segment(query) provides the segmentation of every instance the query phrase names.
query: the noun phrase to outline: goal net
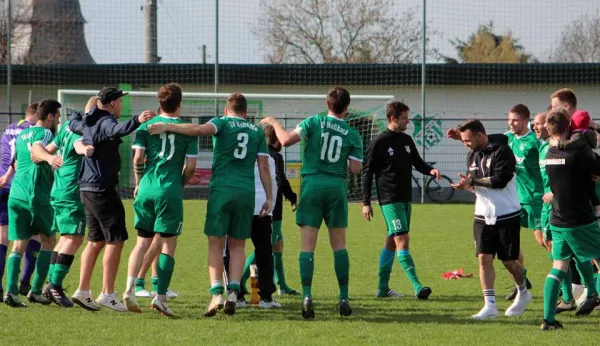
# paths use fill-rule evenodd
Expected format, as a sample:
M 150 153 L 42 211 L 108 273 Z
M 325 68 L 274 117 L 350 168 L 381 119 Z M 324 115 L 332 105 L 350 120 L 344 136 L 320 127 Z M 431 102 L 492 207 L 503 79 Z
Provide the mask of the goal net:
M 295 128 L 301 121 L 310 116 L 318 114 L 328 114 L 324 95 L 280 94 L 244 94 L 248 102 L 247 118 L 251 121 L 257 123 L 265 116 L 275 116 L 287 130 Z M 370 140 L 386 127 L 385 105 L 394 98 L 390 95 L 351 95 L 351 102 L 348 116 L 344 119 L 360 133 L 365 151 Z M 187 122 L 203 124 L 215 116 L 222 116 L 228 94 L 224 93 L 184 93 L 183 97 L 181 118 Z M 206 199 L 208 195 L 208 186 L 211 175 L 213 141 L 210 137 L 201 137 L 199 141 L 199 153 L 195 175 L 184 190 L 185 199 Z M 128 96 L 123 99 L 123 109 L 120 121 L 125 121 L 147 109 L 156 111 L 158 107 L 156 92 L 130 91 Z M 132 198 L 134 180 L 131 161 L 133 151 L 131 147 L 135 134 L 123 139 L 120 151 L 122 165 L 120 175 L 120 192 L 124 198 Z M 96 95 L 97 91 L 91 90 L 70 90 L 60 89 L 58 93 L 58 100 L 63 105 L 61 122 L 65 122 L 73 111 L 83 113 L 85 105 L 90 97 Z M 295 193 L 300 192 L 303 142 L 288 148 L 284 148 L 282 152 L 286 165 L 286 174 Z M 362 175 L 354 176 L 348 173 L 348 200 L 354 202 L 362 200 Z M 372 195 L 377 196 L 374 190 Z

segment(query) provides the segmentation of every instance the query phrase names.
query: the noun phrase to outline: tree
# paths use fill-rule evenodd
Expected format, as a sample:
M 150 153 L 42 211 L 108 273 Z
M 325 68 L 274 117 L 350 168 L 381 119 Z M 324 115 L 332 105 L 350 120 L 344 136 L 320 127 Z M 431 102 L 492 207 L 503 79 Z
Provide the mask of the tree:
M 518 39 L 514 38 L 510 32 L 505 35 L 498 35 L 494 33 L 493 21 L 487 24 L 481 25 L 476 32 L 472 34 L 466 42 L 459 39 L 449 41 L 455 46 L 459 60 L 446 56 L 442 56 L 443 60 L 448 63 L 525 63 L 537 61 L 531 55 L 524 52 L 524 48 L 518 43 Z
M 565 27 L 558 45 L 553 52 L 550 61 L 555 62 L 582 63 L 600 62 L 600 10 L 591 16 L 585 14 L 572 22 Z
M 266 5 L 266 17 L 256 32 L 269 47 L 270 51 L 267 55 L 268 63 L 408 63 L 418 61 L 421 57 L 421 23 L 414 15 L 414 11 L 409 10 L 401 14 L 395 13 L 391 0 L 274 0 Z M 427 55 L 434 55 L 435 51 L 431 50 Z

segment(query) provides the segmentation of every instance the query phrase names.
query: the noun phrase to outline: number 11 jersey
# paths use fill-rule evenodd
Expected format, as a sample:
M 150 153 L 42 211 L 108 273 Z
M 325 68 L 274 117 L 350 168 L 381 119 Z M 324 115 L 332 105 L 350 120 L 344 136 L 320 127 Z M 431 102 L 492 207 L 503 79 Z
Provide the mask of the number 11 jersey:
M 346 179 L 348 167 L 347 159 L 351 159 L 357 161 L 362 162 L 363 158 L 363 152 L 362 141 L 358 131 L 349 125 L 343 120 L 331 115 L 317 115 L 306 119 L 299 124 L 295 130 L 305 142 L 304 144 L 303 161 L 301 172 L 302 177 L 309 175 L 325 174 Z
M 226 116 L 219 118 L 214 118 L 209 121 L 216 129 L 213 139 L 214 147 L 213 156 L 212 173 L 209 188 L 222 187 L 226 187 L 255 192 L 254 179 L 254 167 L 258 155 L 269 156 L 266 140 L 262 127 L 256 125 L 243 118 L 235 116 Z
M 181 124 L 186 123 L 179 118 L 176 118 L 160 115 L 144 123 L 136 130 L 133 149 L 145 149 L 146 163 L 145 169 L 138 188 L 138 196 L 151 196 L 177 200 L 183 198 L 183 192 L 182 171 L 187 157 L 196 157 L 198 154 L 198 137 L 187 136 L 174 133 L 163 133 L 159 135 L 151 135 L 147 132 L 148 126 L 154 123 Z

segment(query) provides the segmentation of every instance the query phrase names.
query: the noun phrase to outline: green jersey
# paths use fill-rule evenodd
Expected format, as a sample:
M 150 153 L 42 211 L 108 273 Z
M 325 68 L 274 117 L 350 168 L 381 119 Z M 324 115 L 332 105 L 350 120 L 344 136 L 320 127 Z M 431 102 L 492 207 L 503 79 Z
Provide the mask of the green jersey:
M 269 156 L 266 140 L 262 127 L 257 126 L 245 119 L 235 116 L 226 116 L 224 117 L 211 119 L 209 123 L 215 127 L 212 172 L 209 187 L 229 187 L 249 191 L 255 191 L 255 185 L 254 168 L 258 155 Z
M 82 156 L 76 152 L 74 146 L 75 142 L 81 140 L 81 136 L 72 132 L 69 128 L 69 121 L 63 125 L 52 143 L 58 148 L 58 154 L 63 160 L 63 165 L 58 169 L 54 171 L 54 182 L 51 193 L 52 198 L 80 203 L 80 197 L 78 179 L 79 173 L 81 169 Z
M 548 176 L 546 172 L 546 165 L 545 161 L 546 155 L 550 146 L 549 145 L 549 139 L 545 141 L 540 140 L 539 153 L 539 163 L 541 175 L 543 182 L 543 190 L 544 194 L 550 192 L 551 192 L 551 190 Z
M 349 125 L 343 120 L 331 115 L 316 115 L 302 121 L 297 127 L 295 131 L 306 141 L 303 156 L 303 163 L 301 171 L 302 178 L 309 175 L 325 174 L 343 178 L 347 177 L 347 160 L 351 159 L 362 162 L 363 158 L 363 154 L 362 141 L 358 131 Z
M 517 190 L 521 204 L 541 203 L 541 198 L 543 194 L 543 185 L 539 163 L 539 148 L 540 142 L 533 132 L 529 131 L 524 136 L 518 136 L 510 132 L 507 133 L 509 146 L 513 152 L 516 159 L 516 176 Z
M 161 115 L 150 120 L 143 124 L 136 130 L 133 148 L 145 150 L 146 164 L 144 172 L 139 184 L 138 195 L 158 197 L 179 200 L 183 198 L 183 191 L 182 170 L 186 161 L 186 157 L 197 157 L 198 153 L 198 137 L 187 136 L 174 133 L 163 133 L 159 135 L 151 135 L 147 132 L 148 126 L 154 123 L 180 124 L 185 123 L 179 118 L 174 118 Z
M 39 143 L 44 147 L 52 141 L 53 135 L 51 131 L 41 126 L 36 125 L 24 130 L 19 134 L 16 143 L 15 159 L 17 162 L 17 168 L 10 191 L 9 197 L 20 200 L 29 202 L 29 206 L 40 205 L 50 205 L 50 191 L 52 187 L 52 168 L 47 162 L 43 161 L 37 164 L 31 160 L 31 149 L 34 144 Z

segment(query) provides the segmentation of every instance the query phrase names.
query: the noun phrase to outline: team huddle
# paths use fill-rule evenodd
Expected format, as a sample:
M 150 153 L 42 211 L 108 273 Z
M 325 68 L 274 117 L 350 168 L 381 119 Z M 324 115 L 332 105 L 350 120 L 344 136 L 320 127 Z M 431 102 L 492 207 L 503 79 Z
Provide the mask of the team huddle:
M 388 285 L 395 257 L 408 278 L 417 299 L 428 299 L 433 289 L 420 283 L 409 247 L 413 167 L 423 174 L 439 178 L 440 172 L 423 161 L 411 137 L 404 133 L 409 125 L 409 107 L 398 101 L 386 105 L 387 128 L 364 149 L 359 132 L 344 120 L 350 104 L 350 92 L 340 87 L 327 91 L 328 114 L 309 117 L 289 132 L 273 117 L 266 117 L 257 125 L 246 119 L 247 101 L 239 92 L 228 96 L 224 117 L 217 117 L 202 125 L 181 121 L 182 89 L 172 82 L 158 90 L 159 114 L 148 110 L 120 124 L 123 90 L 106 87 L 88 101 L 84 114 L 74 113 L 55 136 L 62 105 L 53 99 L 30 105 L 25 119 L 8 127 L 2 138 L 0 213 L 0 282 L 6 265 L 6 294 L 0 284 L 0 298 L 10 307 L 26 307 L 18 295 L 25 295 L 28 302 L 72 307 L 74 303 L 92 312 L 104 307 L 119 311 L 142 312 L 136 297 L 152 297 L 151 307 L 166 316 L 175 316 L 167 301 L 178 295 L 168 289 L 174 272 L 177 241 L 183 226 L 183 187 L 195 173 L 199 136 L 212 136 L 215 147 L 204 231 L 208 239 L 208 258 L 211 299 L 203 315 L 210 318 L 221 310 L 229 315 L 246 306 L 248 267 L 255 262 L 258 268 L 260 308 L 280 308 L 272 294 L 302 295 L 302 317 L 315 318 L 312 287 L 318 232 L 324 220 L 329 235 L 339 289 L 339 312 L 342 317 L 353 314 L 349 298 L 349 256 L 346 247 L 346 229 L 348 225 L 347 173 L 363 174 L 363 216 L 370 222 L 373 215 L 372 194 L 375 189 L 388 234 L 380 255 L 377 298 L 402 297 Z M 600 257 L 600 229 L 595 221 L 600 214 L 600 201 L 595 193 L 592 176 L 600 176 L 600 165 L 592 151 L 598 144 L 588 112 L 576 110 L 577 101 L 572 91 L 563 88 L 552 95 L 550 109 L 535 116 L 530 130 L 530 110 L 522 103 L 509 109 L 509 133 L 488 135 L 481 121 L 470 120 L 447 132 L 449 137 L 463 141 L 470 149 L 467 172 L 453 188 L 472 191 L 476 196 L 473 232 L 485 305 L 473 318 L 480 320 L 498 317 L 493 260 L 497 255 L 514 279 L 516 285 L 506 299 L 514 301 L 504 315 L 520 316 L 532 299 L 520 243 L 520 227 L 531 228 L 537 242 L 547 250 L 554 264 L 544 287 L 544 331 L 563 327 L 554 314 L 577 309 L 577 315 L 586 315 L 599 305 L 593 262 Z M 136 244 L 129 257 L 123 303 L 115 293 L 115 282 L 124 242 L 128 239 L 124 206 L 118 192 L 121 138 L 134 132 L 134 227 L 137 232 Z M 283 197 L 294 205 L 301 237 L 300 268 L 301 294 L 286 285 L 282 259 L 283 241 L 281 229 Z M 301 191 L 298 201 L 286 178 L 280 148 L 304 141 Z M 62 285 L 87 232 L 88 241 L 81 255 L 79 286 L 69 300 Z M 94 300 L 89 283 L 96 262 L 103 248 L 102 293 Z M 576 305 L 571 287 L 572 267 L 579 273 L 586 289 L 586 297 Z M 246 259 L 244 242 L 251 237 L 255 251 Z M 145 289 L 145 275 L 152 265 L 152 292 Z M 8 240 L 13 242 L 12 251 L 7 255 Z M 23 258 L 23 275 L 18 279 Z

